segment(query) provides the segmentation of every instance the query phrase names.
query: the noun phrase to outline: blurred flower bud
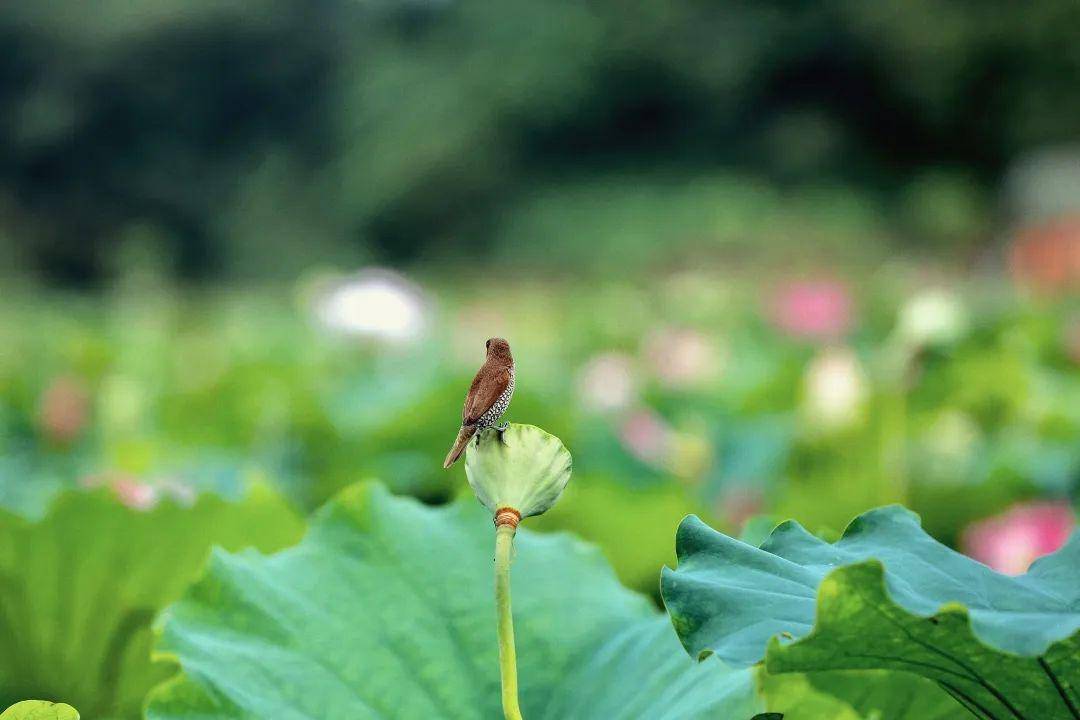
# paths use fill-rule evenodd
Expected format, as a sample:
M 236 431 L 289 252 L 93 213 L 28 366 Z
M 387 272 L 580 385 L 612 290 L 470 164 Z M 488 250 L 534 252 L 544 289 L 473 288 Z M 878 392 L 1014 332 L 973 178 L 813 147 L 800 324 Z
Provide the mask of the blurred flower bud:
M 388 270 L 368 269 L 339 282 L 321 293 L 315 302 L 314 313 L 324 327 L 344 335 L 394 343 L 410 342 L 419 339 L 427 328 L 427 308 L 424 295 L 420 288 L 399 274 Z
M 807 369 L 804 380 L 804 411 L 810 422 L 811 428 L 829 431 L 849 426 L 860 417 L 868 394 L 867 381 L 863 370 L 854 352 L 847 348 L 830 348 L 822 351 L 812 360 Z
M 945 409 L 922 432 L 918 445 L 924 455 L 925 467 L 921 470 L 927 480 L 947 484 L 956 484 L 964 482 L 968 479 L 969 466 L 979 446 L 982 435 L 979 426 L 968 414 L 956 409 Z
M 715 342 L 703 333 L 691 329 L 659 328 L 650 333 L 645 343 L 644 355 L 654 376 L 664 385 L 671 388 L 690 388 L 704 383 L 718 375 L 721 367 L 721 356 Z
M 127 507 L 139 511 L 147 511 L 156 506 L 159 500 L 158 492 L 154 486 L 140 482 L 132 477 L 121 477 L 114 480 L 111 484 L 112 491 L 119 501 Z
M 792 337 L 819 340 L 834 340 L 847 333 L 852 322 L 852 300 L 846 286 L 830 279 L 792 282 L 779 288 L 770 300 L 769 311 L 772 321 L 778 328 Z
M 1043 555 L 1056 551 L 1066 542 L 1076 523 L 1072 510 L 1066 502 L 1034 502 L 1015 506 L 1003 514 L 973 523 L 963 533 L 961 545 L 965 553 L 993 569 L 1006 574 L 1014 575 L 1024 573 L 1033 561 Z
M 559 439 L 535 426 L 511 423 L 500 441 L 494 429 L 483 430 L 478 441 L 470 441 L 466 453 L 465 469 L 468 481 L 479 501 L 495 515 L 498 511 L 509 508 L 517 512 L 521 518 L 542 514 L 555 503 L 570 479 L 572 468 L 571 455 Z
M 40 400 L 38 418 L 41 431 L 49 441 L 59 444 L 68 444 L 76 440 L 86 426 L 88 417 L 88 397 L 83 387 L 77 380 L 67 377 L 60 377 L 53 380 L 43 393 Z
M 588 411 L 602 413 L 623 410 L 635 402 L 638 396 L 638 387 L 633 358 L 623 353 L 606 353 L 592 357 L 578 373 L 577 385 L 578 389 L 577 395 L 583 407 Z
M 671 455 L 674 439 L 674 431 L 661 416 L 650 410 L 641 409 L 632 413 L 623 421 L 619 429 L 619 437 L 628 452 L 642 462 L 659 468 L 665 466 Z
M 956 342 L 966 332 L 968 325 L 968 318 L 966 309 L 957 294 L 944 290 L 931 290 L 916 295 L 908 300 L 900 310 L 896 332 L 898 338 L 904 345 L 918 347 Z
M 730 528 L 743 528 L 749 519 L 760 514 L 766 506 L 761 488 L 739 484 L 729 486 L 724 490 L 716 508 L 718 516 L 722 517 Z
M 1044 293 L 1056 293 L 1080 290 L 1080 214 L 1058 216 L 1052 220 L 1023 228 L 1016 236 L 1010 249 L 1009 260 L 1010 274 L 1017 285 Z
M 688 480 L 695 480 L 700 479 L 711 463 L 713 458 L 712 446 L 705 437 L 695 433 L 685 432 L 673 432 L 670 437 L 670 449 L 665 465 L 666 469 L 674 476 Z

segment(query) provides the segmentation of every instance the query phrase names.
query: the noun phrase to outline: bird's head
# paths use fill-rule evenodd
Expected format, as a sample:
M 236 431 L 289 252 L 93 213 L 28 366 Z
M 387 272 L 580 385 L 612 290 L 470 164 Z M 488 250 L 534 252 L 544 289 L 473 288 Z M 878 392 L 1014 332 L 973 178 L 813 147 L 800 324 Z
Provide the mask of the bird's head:
M 509 364 L 513 362 L 513 358 L 511 352 L 509 344 L 504 338 L 491 338 L 486 341 L 487 357 L 502 360 Z

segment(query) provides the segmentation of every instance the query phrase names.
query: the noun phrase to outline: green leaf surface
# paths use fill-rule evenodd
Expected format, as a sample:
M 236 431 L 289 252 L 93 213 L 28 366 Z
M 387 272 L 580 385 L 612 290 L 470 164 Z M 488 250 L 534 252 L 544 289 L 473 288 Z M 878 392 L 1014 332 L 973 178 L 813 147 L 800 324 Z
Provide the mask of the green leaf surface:
M 215 553 L 205 577 L 165 614 L 159 650 L 180 661 L 185 674 L 154 691 L 146 715 L 152 720 L 228 718 L 294 720 L 314 718 L 487 719 L 501 716 L 493 586 L 494 533 L 490 515 L 469 498 L 438 510 L 391 496 L 379 486 L 361 485 L 347 489 L 317 514 L 303 543 L 274 555 Z M 758 709 L 750 670 L 733 670 L 718 662 L 700 665 L 687 658 L 666 620 L 642 597 L 621 587 L 596 549 L 566 535 L 541 535 L 520 529 L 512 573 L 515 624 L 523 711 L 528 720 L 748 718 Z
M 788 673 L 772 675 L 762 672 L 759 681 L 759 690 L 765 698 L 770 711 L 782 714 L 785 720 L 970 720 L 970 714 L 930 680 L 906 672 L 867 671 L 829 671 L 810 673 Z
M 1024 576 L 1006 577 L 943 546 L 923 532 L 916 516 L 898 506 L 867 512 L 852 522 L 837 543 L 823 542 L 792 521 L 781 524 L 758 549 L 718 533 L 691 516 L 681 524 L 677 538 L 678 570 L 665 569 L 661 587 L 669 613 L 687 651 L 698 657 L 714 653 L 728 663 L 745 666 L 764 660 L 769 673 L 870 669 L 899 670 L 932 679 L 979 718 L 1080 718 L 1080 571 L 1080 533 L 1056 553 L 1038 560 Z
M 0 720 L 79 720 L 79 713 L 70 705 L 39 700 L 28 700 L 16 703 L 0 714 Z
M 235 503 L 211 494 L 201 495 L 190 507 L 166 501 L 144 512 L 123 506 L 105 491 L 69 491 L 58 496 L 42 519 L 31 520 L 0 511 L 0 703 L 28 696 L 64 697 L 91 718 L 138 718 L 146 692 L 176 669 L 151 663 L 152 619 L 159 610 L 178 598 L 203 565 L 213 544 L 236 548 L 252 545 L 271 551 L 299 540 L 303 523 L 279 497 L 259 486 Z

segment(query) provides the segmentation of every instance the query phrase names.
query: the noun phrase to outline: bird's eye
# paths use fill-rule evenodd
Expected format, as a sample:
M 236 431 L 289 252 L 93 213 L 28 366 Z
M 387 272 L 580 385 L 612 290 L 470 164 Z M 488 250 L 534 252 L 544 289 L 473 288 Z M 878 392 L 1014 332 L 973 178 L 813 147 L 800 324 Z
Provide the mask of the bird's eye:
M 489 349 L 490 347 L 491 342 L 492 341 L 488 340 L 486 342 L 486 348 Z

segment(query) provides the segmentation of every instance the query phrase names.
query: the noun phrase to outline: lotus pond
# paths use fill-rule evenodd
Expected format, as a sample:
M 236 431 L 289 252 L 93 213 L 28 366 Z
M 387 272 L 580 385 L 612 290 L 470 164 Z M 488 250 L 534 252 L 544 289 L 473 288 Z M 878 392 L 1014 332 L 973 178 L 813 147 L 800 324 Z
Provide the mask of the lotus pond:
M 531 720 L 733 718 L 887 720 L 1080 718 L 1080 538 L 1072 534 L 1080 472 L 1080 308 L 1073 299 L 1026 295 L 989 282 L 890 270 L 856 279 L 781 276 L 756 286 L 720 275 L 680 271 L 648 283 L 521 280 L 492 301 L 473 299 L 466 287 L 386 272 L 310 279 L 291 289 L 214 293 L 132 284 L 100 298 L 10 291 L 0 311 L 0 707 L 8 718 L 172 719 L 501 718 L 492 513 L 475 500 L 462 463 L 444 472 L 442 459 L 457 430 L 462 399 L 492 334 L 509 338 L 516 358 L 517 390 L 506 418 L 550 432 L 573 456 L 573 474 L 553 508 L 522 522 L 514 540 L 511 577 L 521 715 Z

